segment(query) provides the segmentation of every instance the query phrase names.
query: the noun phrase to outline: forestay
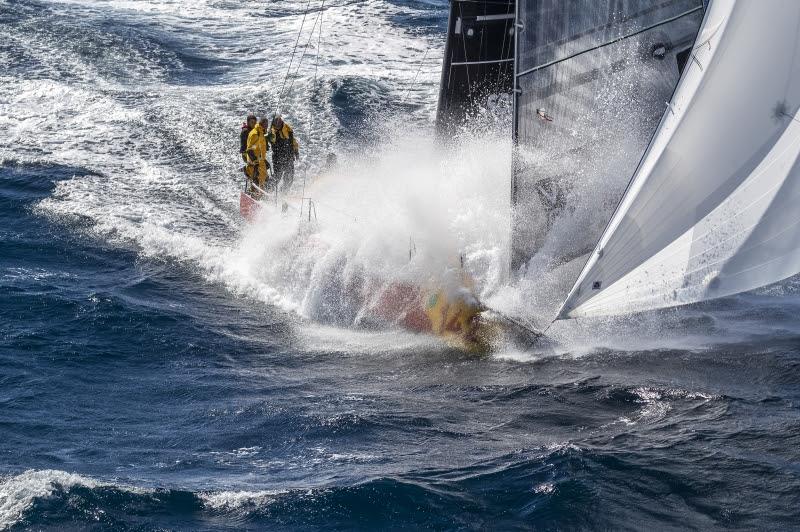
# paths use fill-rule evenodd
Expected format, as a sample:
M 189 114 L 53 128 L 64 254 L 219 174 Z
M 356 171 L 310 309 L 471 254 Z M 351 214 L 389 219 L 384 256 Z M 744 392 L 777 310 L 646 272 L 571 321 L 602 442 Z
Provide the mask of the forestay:
M 800 117 L 797 112 L 800 105 L 800 3 L 796 0 L 714 0 L 709 8 L 686 71 L 629 188 L 559 313 L 559 318 L 611 315 L 697 302 L 753 289 L 786 278 L 800 271 Z

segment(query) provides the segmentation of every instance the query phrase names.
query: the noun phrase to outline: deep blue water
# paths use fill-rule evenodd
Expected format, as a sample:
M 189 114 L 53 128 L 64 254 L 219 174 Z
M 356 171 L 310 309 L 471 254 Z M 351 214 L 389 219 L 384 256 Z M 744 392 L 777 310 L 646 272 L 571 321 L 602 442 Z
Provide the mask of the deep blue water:
M 211 37 L 186 31 L 168 15 L 127 14 L 118 20 L 95 6 L 54 10 L 35 2 L 0 1 L 0 28 L 15 39 L 0 41 L 4 117 L 9 130 L 0 167 L 0 528 L 153 530 L 332 529 L 794 529 L 800 518 L 800 302 L 793 288 L 730 299 L 668 315 L 669 329 L 631 326 L 628 348 L 608 346 L 478 357 L 388 332 L 322 329 L 323 341 L 310 341 L 306 330 L 319 328 L 281 307 L 236 291 L 181 255 L 149 250 L 151 239 L 136 232 L 149 218 L 135 216 L 136 202 L 169 202 L 169 189 L 130 200 L 126 213 L 95 208 L 103 197 L 78 194 L 80 184 L 129 179 L 124 161 L 106 163 L 97 139 L 69 121 L 67 110 L 82 111 L 77 96 L 57 109 L 62 130 L 22 104 L 24 79 L 44 79 L 100 91 L 126 110 L 146 109 L 146 117 L 122 117 L 116 126 L 131 132 L 159 120 L 165 128 L 173 116 L 154 102 L 153 86 L 201 87 L 223 82 L 247 61 Z M 389 89 L 343 76 L 332 83 L 334 119 L 353 106 L 353 117 L 364 121 Z M 90 73 L 59 61 L 43 66 L 41 50 L 18 39 L 33 28 L 41 16 L 63 30 L 57 48 L 65 58 L 89 56 Z M 388 11 L 390 23 L 437 35 L 445 18 L 445 2 L 393 2 L 417 11 L 408 16 Z M 235 182 L 225 182 L 217 202 L 224 207 L 197 231 L 211 241 L 229 232 Z M 157 151 L 162 132 L 148 142 L 137 137 L 125 148 L 148 160 L 169 157 Z M 77 139 L 70 146 L 28 143 L 43 126 L 47 135 Z M 145 89 L 94 84 L 153 76 Z M 87 127 L 105 120 L 101 109 L 78 120 Z M 684 345 L 674 340 L 682 334 L 705 340 Z M 26 112 L 46 122 L 25 126 Z M 211 2 L 211 8 L 235 9 L 224 2 Z M 104 227 L 103 214 L 113 218 L 116 227 Z M 178 233 L 186 219 L 168 222 Z M 163 207 L 182 213 L 180 201 Z

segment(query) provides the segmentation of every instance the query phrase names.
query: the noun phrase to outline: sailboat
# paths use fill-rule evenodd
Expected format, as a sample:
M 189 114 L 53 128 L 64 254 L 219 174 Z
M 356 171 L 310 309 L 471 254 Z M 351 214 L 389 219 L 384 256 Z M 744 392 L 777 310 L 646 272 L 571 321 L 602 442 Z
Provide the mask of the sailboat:
M 385 279 L 366 273 L 356 275 L 348 287 L 348 296 L 360 310 L 357 319 L 362 324 L 392 324 L 411 331 L 439 336 L 449 345 L 463 351 L 485 352 L 496 331 L 495 323 L 482 319 L 483 306 L 475 295 L 470 278 L 458 264 L 463 262 L 460 257 L 452 257 L 446 275 L 435 284 L 428 281 L 420 283 Z M 458 11 L 451 11 L 448 44 L 448 60 L 443 71 L 443 91 L 440 100 L 438 124 L 443 127 L 465 116 L 464 110 L 478 101 L 477 95 L 509 92 L 513 71 L 513 3 L 474 2 L 474 5 L 457 5 Z M 301 197 L 281 196 L 276 189 L 266 192 L 247 179 L 238 199 L 243 220 L 253 223 L 272 212 L 295 216 L 310 223 L 317 222 L 314 182 L 304 185 Z M 468 26 L 467 22 L 486 24 L 491 31 L 477 30 Z M 409 262 L 417 250 L 412 238 L 409 248 Z
M 513 102 L 512 227 L 510 270 L 523 274 L 535 258 L 547 256 L 534 267 L 575 268 L 577 277 L 553 320 L 624 314 L 688 304 L 751 290 L 800 273 L 800 216 L 793 208 L 800 196 L 800 64 L 800 3 L 795 0 L 618 0 L 610 3 L 593 0 L 451 0 L 437 122 L 441 130 L 465 120 L 492 95 L 508 91 Z M 390 286 L 381 308 L 412 300 L 404 311 L 430 329 L 432 304 L 419 308 L 424 291 L 401 289 L 396 296 Z M 470 321 L 478 305 L 469 305 Z

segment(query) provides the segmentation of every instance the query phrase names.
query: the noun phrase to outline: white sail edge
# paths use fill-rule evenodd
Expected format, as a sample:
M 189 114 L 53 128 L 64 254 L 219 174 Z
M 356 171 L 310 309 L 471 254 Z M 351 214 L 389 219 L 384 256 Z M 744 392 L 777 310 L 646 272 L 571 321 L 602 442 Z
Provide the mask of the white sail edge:
M 800 69 L 797 62 L 800 27 L 800 1 L 749 2 L 745 0 L 715 0 L 710 4 L 689 63 L 666 113 L 624 197 L 559 312 L 558 319 L 619 314 L 692 303 L 754 289 L 789 277 L 800 271 L 800 217 L 789 201 L 800 201 L 800 114 Z

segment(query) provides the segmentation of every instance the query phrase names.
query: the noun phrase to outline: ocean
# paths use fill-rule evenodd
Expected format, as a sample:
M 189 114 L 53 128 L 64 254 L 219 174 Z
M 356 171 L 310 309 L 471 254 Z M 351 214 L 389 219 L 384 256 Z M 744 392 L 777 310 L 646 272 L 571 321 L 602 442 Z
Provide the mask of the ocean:
M 535 274 L 517 283 L 506 276 L 510 144 L 503 109 L 488 112 L 447 151 L 432 139 L 448 5 L 447 0 L 290 0 L 249 4 L 222 0 L 0 0 L 0 530 L 372 530 L 376 529 L 543 530 L 797 529 L 800 516 L 800 283 L 796 278 L 756 292 L 690 307 L 615 319 L 556 323 L 544 344 L 511 337 L 485 356 L 461 352 L 435 338 L 364 320 L 364 300 L 352 296 L 354 278 L 446 281 L 459 254 L 484 299 L 509 312 L 525 307 Z M 315 199 L 317 219 L 311 224 L 299 201 L 248 226 L 239 216 L 239 127 L 245 115 L 280 110 L 302 142 L 296 190 Z M 322 162 L 331 151 L 340 157 L 337 171 L 320 177 Z M 549 310 L 562 294 L 555 289 L 536 300 Z M 546 326 L 549 311 L 520 318 Z

